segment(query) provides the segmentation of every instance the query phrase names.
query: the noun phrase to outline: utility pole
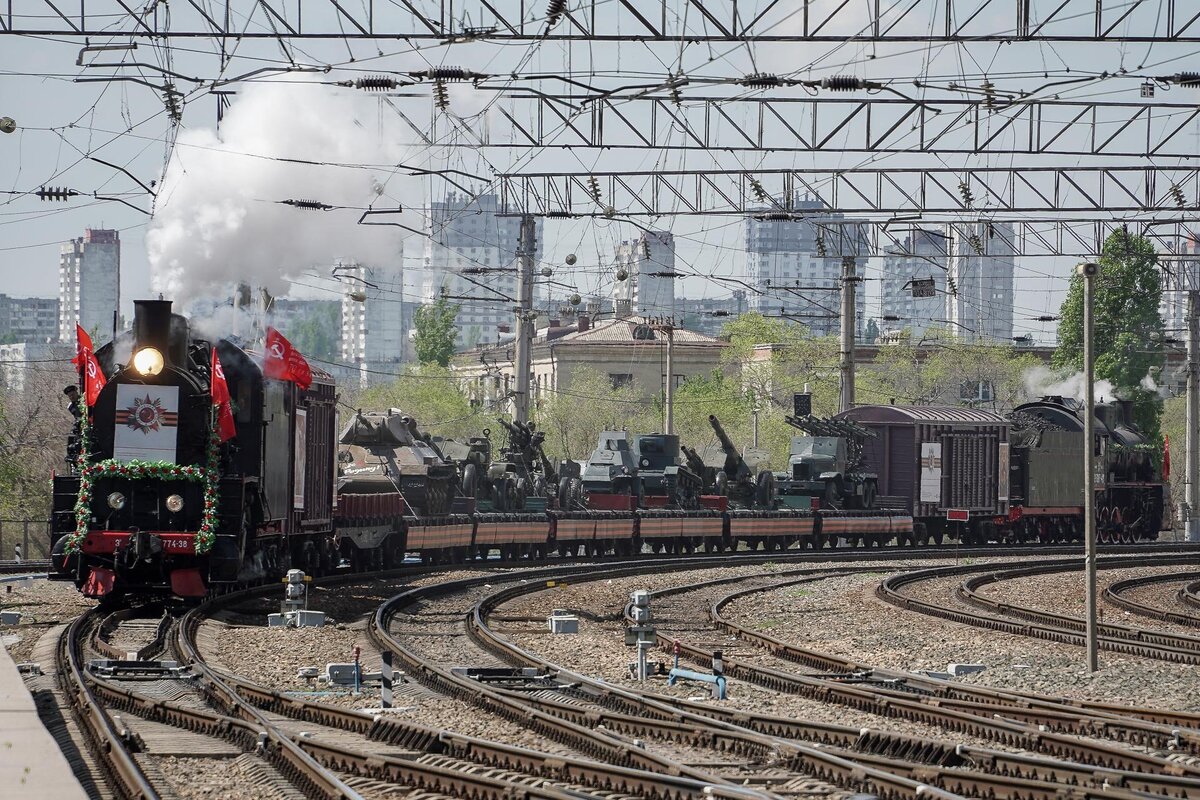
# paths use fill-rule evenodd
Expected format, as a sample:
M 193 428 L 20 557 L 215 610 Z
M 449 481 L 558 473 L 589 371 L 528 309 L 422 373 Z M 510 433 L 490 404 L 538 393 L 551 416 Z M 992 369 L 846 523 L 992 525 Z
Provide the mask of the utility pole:
M 851 256 L 842 258 L 840 333 L 840 395 L 839 410 L 844 413 L 854 407 L 855 401 L 855 286 L 858 279 L 855 273 L 855 258 Z
M 1083 352 L 1085 393 L 1083 450 L 1084 466 L 1083 479 L 1086 606 L 1086 640 L 1088 669 L 1092 672 L 1098 671 L 1097 607 L 1097 544 L 1096 527 L 1095 456 L 1096 439 L 1095 433 L 1094 358 L 1093 323 L 1094 279 L 1099 271 L 1099 265 L 1094 263 L 1078 264 L 1077 271 L 1083 281 Z
M 1187 310 L 1186 424 L 1185 499 L 1188 509 L 1186 525 L 1186 539 L 1190 542 L 1200 542 L 1200 471 L 1200 290 L 1188 289 Z
M 669 435 L 673 433 L 673 397 L 674 393 L 673 366 L 673 335 L 674 331 L 673 320 L 663 327 L 667 335 L 666 356 L 665 415 L 665 433 Z
M 536 319 L 533 312 L 533 256 L 536 251 L 535 224 L 533 215 L 526 214 L 521 216 L 520 235 L 518 249 L 517 307 L 516 314 L 514 420 L 524 425 L 529 422 L 530 394 L 531 350 Z

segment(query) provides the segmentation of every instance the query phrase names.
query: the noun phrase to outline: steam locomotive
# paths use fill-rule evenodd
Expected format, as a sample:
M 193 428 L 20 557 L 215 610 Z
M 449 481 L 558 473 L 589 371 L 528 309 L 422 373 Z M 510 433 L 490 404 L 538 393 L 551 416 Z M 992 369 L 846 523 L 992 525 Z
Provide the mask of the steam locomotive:
M 331 560 L 335 449 L 335 388 L 329 376 L 315 369 L 311 386 L 303 391 L 295 383 L 265 378 L 257 357 L 227 339 L 213 342 L 194 336 L 187 319 L 171 312 L 170 300 L 136 301 L 133 327 L 95 352 L 106 381 L 81 430 L 81 457 L 67 473 L 53 476 L 52 557 L 59 577 L 74 579 L 87 596 L 170 593 L 183 597 L 205 596 L 211 586 L 251 580 L 293 565 L 311 569 Z M 210 368 L 214 347 L 223 368 L 233 405 L 236 437 L 222 445 L 215 437 Z

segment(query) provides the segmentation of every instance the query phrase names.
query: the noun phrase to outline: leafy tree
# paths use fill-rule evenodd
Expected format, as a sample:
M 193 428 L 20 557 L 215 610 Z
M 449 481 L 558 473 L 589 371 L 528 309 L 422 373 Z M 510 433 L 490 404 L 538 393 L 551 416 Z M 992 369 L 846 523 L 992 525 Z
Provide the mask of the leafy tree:
M 444 297 L 439 296 L 434 303 L 423 305 L 414 312 L 414 344 L 418 361 L 422 364 L 436 364 L 446 368 L 454 351 L 457 332 L 455 323 L 459 309 L 458 305 L 453 305 Z
M 487 409 L 473 408 L 457 379 L 448 368 L 433 363 L 407 367 L 394 382 L 373 386 L 365 390 L 354 399 L 354 407 L 366 409 L 398 408 L 416 419 L 422 431 L 446 437 L 476 436 L 489 420 Z
M 341 310 L 339 301 L 323 301 L 312 313 L 295 321 L 289 326 L 288 335 L 293 344 L 303 353 L 320 360 L 330 361 L 337 360 L 340 341 L 340 318 Z
M 1174 503 L 1179 507 L 1185 500 L 1184 480 L 1186 472 L 1186 395 L 1178 395 L 1165 400 L 1161 417 L 1161 432 L 1169 439 L 1171 447 L 1171 473 L 1168 480 Z
M 584 462 L 591 453 L 602 431 L 626 429 L 639 433 L 660 429 L 660 418 L 652 400 L 645 399 L 633 386 L 614 388 L 608 376 L 590 367 L 580 366 L 573 369 L 565 389 L 551 395 L 542 405 L 534 421 L 547 435 L 544 447 L 551 458 L 568 458 Z
M 1105 240 L 1099 261 L 1100 271 L 1095 280 L 1094 315 L 1095 378 L 1111 381 L 1119 395 L 1133 401 L 1136 422 L 1153 442 L 1158 439 L 1162 402 L 1155 391 L 1142 385 L 1153 370 L 1163 364 L 1161 333 L 1163 324 L 1159 311 L 1161 292 L 1157 255 L 1150 239 L 1117 230 Z M 1059 345 L 1054 356 L 1055 367 L 1081 370 L 1083 366 L 1083 278 L 1072 273 L 1067 297 L 1061 308 L 1058 330 Z

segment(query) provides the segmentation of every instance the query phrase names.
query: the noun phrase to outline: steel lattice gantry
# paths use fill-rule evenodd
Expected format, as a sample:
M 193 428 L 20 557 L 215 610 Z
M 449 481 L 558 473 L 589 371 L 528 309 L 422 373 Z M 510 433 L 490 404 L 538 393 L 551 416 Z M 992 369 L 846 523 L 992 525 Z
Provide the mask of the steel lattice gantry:
M 1200 208 L 1199 168 L 1107 167 L 1088 166 L 960 169 L 911 167 L 890 169 L 864 168 L 837 170 L 700 170 L 604 173 L 502 173 L 494 180 L 504 206 L 512 211 L 543 216 L 598 216 L 653 217 L 673 215 L 811 214 L 815 207 L 823 214 L 866 215 L 944 214 L 958 218 L 965 214 L 1094 215 L 1099 212 L 1167 213 Z
M 342 0 L 190 0 L 134 4 L 125 0 L 78 0 L 68 5 L 54 0 L 4 0 L 0 5 L 0 33 L 105 37 L 124 35 L 160 39 L 192 37 L 318 39 L 514 40 L 737 41 L 892 41 L 896 42 L 977 41 L 1047 41 L 1200 42 L 1200 7 L 1195 0 L 1052 0 L 1044 3 L 1027 0 L 861 0 L 811 0 L 801 3 L 778 0 L 589 0 L 565 3 L 558 17 L 548 20 L 545 0 L 361 0 L 350 4 Z
M 1165 260 L 1188 242 L 1200 239 L 1200 215 L 1191 214 L 1181 221 L 1119 221 L 1111 217 L 1067 220 L 1055 218 L 966 220 L 946 222 L 907 222 L 830 220 L 816 215 L 806 220 L 820 244 L 817 253 L 831 259 L 847 257 L 866 258 L 892 254 L 928 258 L 928 246 L 922 249 L 917 245 L 931 236 L 943 238 L 949 243 L 963 242 L 979 255 L 1012 255 L 1022 257 L 1062 257 L 1093 259 L 1101 252 L 1105 240 L 1116 231 L 1149 238 Z
M 910 100 L 896 97 L 844 98 L 695 98 L 688 96 L 678 105 L 668 98 L 594 99 L 517 94 L 491 104 L 488 116 L 454 119 L 453 132 L 460 134 L 446 146 L 514 148 L 606 148 L 807 152 L 1030 154 L 1057 156 L 1195 157 L 1200 107 L 1195 103 L 1133 103 L 1037 100 L 1002 103 L 980 100 Z M 435 131 L 427 132 L 428 120 L 420 121 L 395 104 L 392 108 L 427 141 L 439 140 L 438 123 L 450 126 L 449 120 L 434 120 Z

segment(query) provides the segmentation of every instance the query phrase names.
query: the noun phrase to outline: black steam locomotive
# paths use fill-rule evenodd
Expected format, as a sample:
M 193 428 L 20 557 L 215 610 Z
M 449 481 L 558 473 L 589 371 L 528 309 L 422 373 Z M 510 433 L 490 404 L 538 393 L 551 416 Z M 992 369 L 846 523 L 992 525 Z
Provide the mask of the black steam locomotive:
M 1084 410 L 1082 404 L 1071 398 L 1047 396 L 1016 408 L 1013 417 L 1011 480 L 1014 515 L 1012 526 L 1021 538 L 1042 541 L 1060 541 L 1082 539 L 1082 515 L 1083 479 L 1082 474 Z M 1133 422 L 1131 401 L 1119 401 L 1096 404 L 1096 440 L 1091 446 L 1095 467 L 1095 485 L 1098 539 L 1103 543 L 1156 539 L 1164 524 L 1170 524 L 1169 490 L 1156 463 L 1157 449 Z
M 171 313 L 171 301 L 136 301 L 133 328 L 95 352 L 106 381 L 80 432 L 81 455 L 70 471 L 53 477 L 52 553 L 58 577 L 73 579 L 89 597 L 171 593 L 184 597 L 203 597 L 212 585 L 244 581 L 296 566 L 313 569 L 330 558 L 334 492 L 335 433 L 334 386 L 328 376 L 314 370 L 312 386 L 302 391 L 295 383 L 265 378 L 259 360 L 228 339 L 211 342 L 193 335 L 186 317 Z M 215 347 L 230 391 L 237 437 L 222 444 L 214 433 L 215 417 L 209 372 Z

